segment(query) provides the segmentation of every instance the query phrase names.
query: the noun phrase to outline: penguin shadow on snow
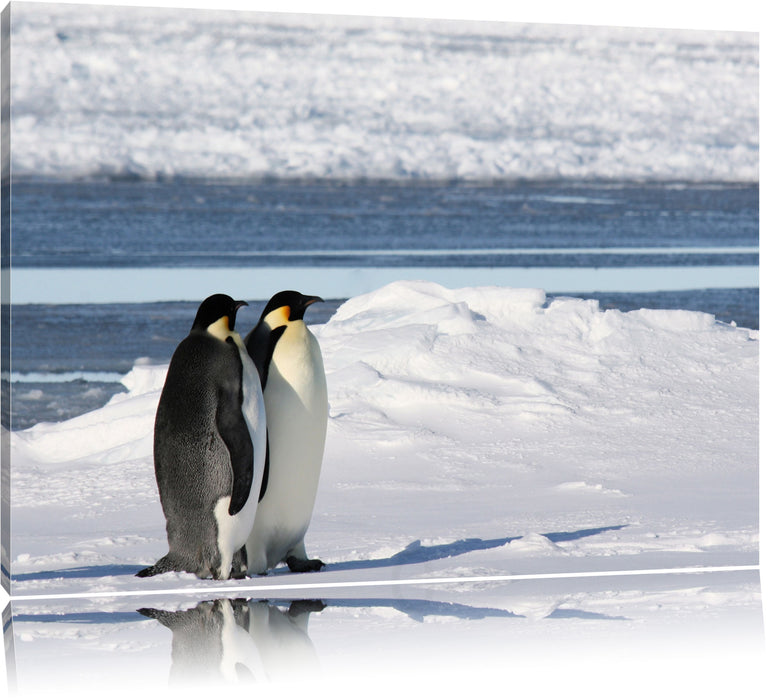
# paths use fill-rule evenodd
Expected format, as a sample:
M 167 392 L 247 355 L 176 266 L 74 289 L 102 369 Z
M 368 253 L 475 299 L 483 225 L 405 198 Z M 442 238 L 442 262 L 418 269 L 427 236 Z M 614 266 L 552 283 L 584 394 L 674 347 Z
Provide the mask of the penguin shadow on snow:
M 138 564 L 107 564 L 45 571 L 13 574 L 11 578 L 12 582 L 17 582 L 64 579 L 98 578 L 116 576 L 134 575 L 138 569 Z
M 389 557 L 374 559 L 327 563 L 324 571 L 345 571 L 417 564 L 440 560 L 472 552 L 498 548 L 511 542 L 521 540 L 523 535 L 492 539 L 468 538 L 445 544 L 425 546 L 418 540 L 412 542 L 399 552 Z M 96 578 L 112 576 L 135 575 L 139 565 L 113 564 L 17 574 L 11 576 L 14 582 L 38 580 Z M 541 535 L 554 543 L 573 541 L 624 528 L 628 525 L 616 525 L 562 532 L 545 533 Z M 288 574 L 287 567 L 278 568 L 278 573 Z
M 445 544 L 425 546 L 418 540 L 413 541 L 402 550 L 390 557 L 367 560 L 356 560 L 326 564 L 326 571 L 340 571 L 377 568 L 424 563 L 440 560 L 473 552 L 497 548 L 515 541 L 522 540 L 523 536 L 517 536 L 491 539 L 468 538 Z M 627 527 L 627 525 L 616 525 L 562 532 L 545 533 L 541 535 L 554 543 L 568 542 L 585 538 L 611 531 L 616 531 Z

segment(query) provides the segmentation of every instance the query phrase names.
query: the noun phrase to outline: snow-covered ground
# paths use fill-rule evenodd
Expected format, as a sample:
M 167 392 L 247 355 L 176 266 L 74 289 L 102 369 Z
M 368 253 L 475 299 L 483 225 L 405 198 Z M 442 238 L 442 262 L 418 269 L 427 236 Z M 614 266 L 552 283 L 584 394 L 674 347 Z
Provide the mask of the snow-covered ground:
M 322 345 L 330 391 L 330 427 L 317 505 L 307 539 L 309 551 L 329 564 L 320 574 L 292 574 L 284 567 L 245 581 L 212 582 L 176 572 L 141 581 L 133 573 L 166 551 L 164 524 L 154 481 L 151 453 L 153 417 L 166 367 L 139 364 L 124 378 L 129 390 L 98 410 L 59 424 L 41 424 L 12 436 L 14 670 L 20 691 L 46 694 L 54 688 L 99 694 L 102 688 L 165 688 L 180 675 L 196 684 L 233 678 L 238 661 L 258 680 L 294 677 L 316 682 L 338 696 L 358 693 L 371 682 L 377 695 L 400 687 L 482 690 L 520 677 L 520 688 L 582 692 L 579 683 L 613 697 L 649 664 L 652 672 L 631 689 L 635 697 L 650 697 L 668 681 L 677 692 L 755 692 L 762 675 L 762 611 L 758 563 L 758 332 L 719 323 L 707 314 L 685 311 L 601 311 L 593 301 L 567 298 L 547 303 L 541 290 L 486 287 L 450 290 L 428 282 L 400 282 L 346 302 L 328 323 L 313 328 Z M 656 574 L 654 569 L 737 568 L 733 571 Z M 137 609 L 167 610 L 171 630 Z M 288 607 L 294 599 L 321 600 L 301 613 Z
M 566 298 L 547 303 L 541 290 L 491 287 L 451 290 L 426 282 L 399 282 L 346 302 L 326 325 L 313 327 L 322 345 L 330 391 L 330 421 L 319 496 L 308 536 L 308 551 L 329 564 L 323 572 L 297 576 L 282 568 L 257 581 L 212 583 L 207 587 L 312 583 L 706 566 L 757 565 L 758 556 L 758 333 L 716 322 L 712 315 L 686 311 L 601 311 L 594 301 Z M 174 573 L 141 581 L 131 575 L 166 552 L 164 522 L 155 485 L 151 452 L 153 418 L 166 367 L 137 364 L 124 380 L 130 392 L 115 396 L 104 408 L 58 424 L 40 424 L 12 435 L 12 594 L 19 596 L 203 587 L 194 576 Z
M 12 10 L 12 160 L 14 176 L 226 177 L 547 178 L 634 178 L 753 181 L 759 179 L 759 63 L 757 34 L 579 26 L 200 11 L 19 3 Z

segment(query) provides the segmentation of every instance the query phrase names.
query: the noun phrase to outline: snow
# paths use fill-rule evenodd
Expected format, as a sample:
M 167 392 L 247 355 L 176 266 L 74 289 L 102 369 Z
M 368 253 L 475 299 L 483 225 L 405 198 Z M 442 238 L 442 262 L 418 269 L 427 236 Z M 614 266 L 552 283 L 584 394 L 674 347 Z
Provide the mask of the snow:
M 634 570 L 675 566 L 755 566 L 758 554 L 758 332 L 719 323 L 711 315 L 686 311 L 601 311 L 595 301 L 562 297 L 548 303 L 542 290 L 493 287 L 450 289 L 425 281 L 403 281 L 347 301 L 325 325 L 312 327 L 322 347 L 329 389 L 330 420 L 319 494 L 307 540 L 308 552 L 329 564 L 321 573 L 302 575 L 304 585 L 361 581 L 511 575 L 552 572 Z M 172 573 L 142 581 L 130 575 L 166 552 L 164 522 L 155 485 L 151 452 L 154 413 L 167 368 L 139 361 L 123 381 L 129 391 L 115 396 L 103 408 L 57 424 L 40 424 L 12 434 L 13 595 L 30 596 L 116 591 L 202 588 L 203 582 L 188 574 Z M 297 583 L 298 578 L 282 566 L 261 580 L 207 584 L 215 588 Z
M 12 12 L 13 47 L 12 82 L 13 171 L 15 176 L 166 178 L 185 177 L 570 178 L 757 181 L 759 176 L 758 37 L 753 33 L 353 17 L 23 4 Z
M 763 626 L 758 561 L 758 332 L 721 323 L 700 311 L 603 311 L 592 300 L 565 298 L 548 301 L 543 290 L 500 287 L 450 289 L 427 281 L 401 281 L 345 302 L 326 324 L 312 327 L 324 355 L 330 399 L 329 429 L 318 498 L 306 541 L 308 552 L 328 563 L 320 573 L 291 574 L 285 566 L 244 581 L 203 581 L 179 572 L 140 580 L 132 574 L 166 552 L 164 524 L 155 484 L 151 451 L 154 413 L 167 368 L 140 360 L 122 380 L 128 389 L 100 409 L 57 424 L 41 424 L 12 434 L 12 559 L 15 665 L 21 690 L 46 694 L 56 687 L 98 694 L 101 688 L 180 690 L 170 666 L 187 662 L 185 648 L 169 656 L 174 633 L 136 611 L 145 607 L 203 617 L 188 629 L 195 643 L 184 675 L 197 684 L 232 677 L 228 660 L 248 663 L 256 679 L 314 678 L 339 698 L 374 683 L 378 697 L 409 689 L 462 694 L 513 682 L 517 659 L 521 687 L 569 693 L 581 681 L 597 688 L 598 697 L 615 696 L 649 665 L 653 672 L 633 689 L 637 697 L 651 697 L 672 673 L 687 693 L 753 693 L 762 677 Z M 203 667 L 197 649 L 211 648 L 214 616 L 226 624 L 218 654 Z M 299 616 L 288 608 L 294 599 L 326 602 Z

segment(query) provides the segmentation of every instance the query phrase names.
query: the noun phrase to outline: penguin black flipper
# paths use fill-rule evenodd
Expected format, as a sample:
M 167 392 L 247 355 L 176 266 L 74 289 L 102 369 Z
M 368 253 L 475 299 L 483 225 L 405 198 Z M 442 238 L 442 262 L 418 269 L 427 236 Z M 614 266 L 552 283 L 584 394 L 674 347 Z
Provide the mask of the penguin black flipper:
M 267 490 L 270 466 L 270 456 L 269 433 L 267 429 L 266 434 L 265 461 L 264 470 L 259 496 L 259 503 L 262 500 Z
M 245 342 L 248 353 L 256 366 L 261 382 L 262 390 L 266 388 L 266 384 L 269 370 L 269 366 L 277 343 L 285 331 L 288 326 L 280 326 L 271 330 L 266 324 L 260 322 L 249 334 L 246 338 Z
M 216 414 L 216 427 L 229 452 L 233 476 L 232 491 L 228 512 L 233 515 L 241 511 L 248 499 L 253 479 L 253 446 L 249 430 L 241 409 L 243 397 L 242 392 L 242 381 L 234 387 L 222 387 L 219 393 Z M 227 343 L 234 345 L 232 339 L 228 338 Z

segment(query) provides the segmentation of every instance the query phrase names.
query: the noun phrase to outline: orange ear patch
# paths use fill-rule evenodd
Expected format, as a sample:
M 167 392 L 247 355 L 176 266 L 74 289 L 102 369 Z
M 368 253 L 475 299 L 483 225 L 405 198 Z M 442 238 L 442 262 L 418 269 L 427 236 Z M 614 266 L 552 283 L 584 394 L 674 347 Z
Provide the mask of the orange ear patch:
M 274 309 L 264 317 L 264 322 L 268 325 L 271 330 L 282 326 L 287 326 L 290 322 L 291 308 L 289 304 L 284 306 L 280 306 Z

